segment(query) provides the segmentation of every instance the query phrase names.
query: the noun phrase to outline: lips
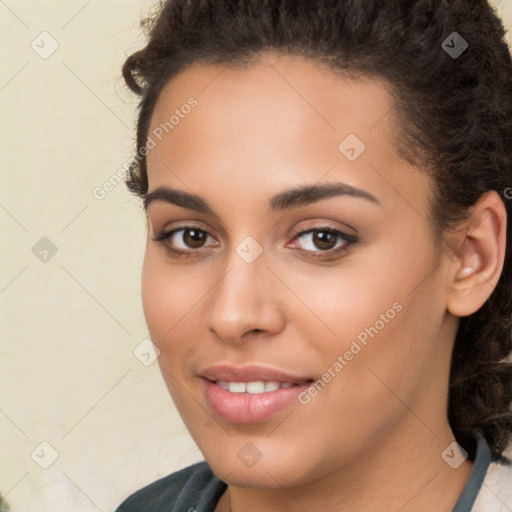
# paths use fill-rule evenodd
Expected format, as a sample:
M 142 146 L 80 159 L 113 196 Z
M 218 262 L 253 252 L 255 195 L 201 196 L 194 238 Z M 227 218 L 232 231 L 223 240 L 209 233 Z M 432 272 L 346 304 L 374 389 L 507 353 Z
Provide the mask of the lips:
M 241 383 L 256 382 L 260 381 L 269 382 L 288 383 L 301 385 L 314 379 L 308 376 L 292 374 L 266 367 L 257 365 L 249 365 L 242 367 L 236 367 L 229 365 L 219 365 L 209 367 L 199 372 L 200 376 L 212 382 L 220 381 Z
M 254 423 L 266 421 L 279 412 L 297 403 L 297 396 L 307 388 L 313 379 L 306 376 L 288 373 L 270 368 L 256 365 L 250 365 L 242 367 L 236 367 L 229 365 L 220 365 L 207 368 L 200 372 L 202 379 L 204 396 L 212 411 L 225 420 L 232 423 Z

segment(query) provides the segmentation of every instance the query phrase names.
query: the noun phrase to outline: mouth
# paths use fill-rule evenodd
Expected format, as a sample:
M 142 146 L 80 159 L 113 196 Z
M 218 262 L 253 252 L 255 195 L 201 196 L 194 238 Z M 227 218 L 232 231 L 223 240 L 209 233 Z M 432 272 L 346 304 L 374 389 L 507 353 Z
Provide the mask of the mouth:
M 272 392 L 281 389 L 288 389 L 294 387 L 304 386 L 306 384 L 312 383 L 314 379 L 302 380 L 304 381 L 294 382 L 264 381 L 263 380 L 246 382 L 237 382 L 220 380 L 210 381 L 226 391 L 233 393 L 256 394 L 260 394 Z
M 300 393 L 306 391 L 314 379 L 306 376 L 290 373 L 265 366 L 252 364 L 241 367 L 237 367 L 230 364 L 224 364 L 208 367 L 199 372 L 203 386 L 203 395 L 212 413 L 231 423 L 253 423 L 262 422 L 297 403 Z
M 275 386 L 292 387 L 288 384 L 295 385 L 301 385 L 309 381 L 313 380 L 310 376 L 298 375 L 279 370 L 269 367 L 254 364 L 238 367 L 228 364 L 222 364 L 206 368 L 199 372 L 199 376 L 212 382 L 217 383 L 225 388 L 226 384 L 231 392 L 239 392 L 260 393 L 265 392 L 268 386 L 268 392 L 278 388 Z

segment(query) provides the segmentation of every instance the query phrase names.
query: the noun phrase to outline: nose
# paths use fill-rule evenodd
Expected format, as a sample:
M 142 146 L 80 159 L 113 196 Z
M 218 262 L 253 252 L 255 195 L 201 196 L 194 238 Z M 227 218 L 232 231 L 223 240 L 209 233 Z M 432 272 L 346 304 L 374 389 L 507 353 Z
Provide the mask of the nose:
M 224 273 L 209 295 L 209 301 L 205 318 L 207 329 L 224 342 L 234 344 L 243 342 L 250 338 L 251 334 L 258 333 L 262 336 L 276 334 L 284 328 L 285 318 L 279 295 L 282 291 L 279 282 L 267 266 L 268 262 L 263 254 L 257 259 L 251 263 L 244 261 L 235 251 L 225 268 Z

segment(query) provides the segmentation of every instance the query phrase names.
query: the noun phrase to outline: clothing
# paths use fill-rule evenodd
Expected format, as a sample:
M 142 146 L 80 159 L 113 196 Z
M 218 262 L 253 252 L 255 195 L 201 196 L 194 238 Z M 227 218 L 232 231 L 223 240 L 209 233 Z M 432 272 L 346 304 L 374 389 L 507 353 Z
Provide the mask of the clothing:
M 228 485 L 213 474 L 208 464 L 204 461 L 187 467 L 163 478 L 134 493 L 119 506 L 116 512 L 212 512 Z M 512 508 L 512 462 L 504 458 L 492 459 L 489 447 L 485 439 L 480 433 L 476 432 L 477 446 L 475 460 L 471 474 L 452 512 L 510 512 Z

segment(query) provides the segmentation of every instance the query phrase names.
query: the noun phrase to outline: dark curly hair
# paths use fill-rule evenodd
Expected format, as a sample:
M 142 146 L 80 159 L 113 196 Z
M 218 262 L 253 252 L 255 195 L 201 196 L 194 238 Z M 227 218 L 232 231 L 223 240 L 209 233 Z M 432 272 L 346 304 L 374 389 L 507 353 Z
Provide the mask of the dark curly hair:
M 486 191 L 494 190 L 503 195 L 508 217 L 505 263 L 499 282 L 487 302 L 476 313 L 461 319 L 456 337 L 451 364 L 448 417 L 457 441 L 474 456 L 471 432 L 478 427 L 486 437 L 494 456 L 502 454 L 512 435 L 512 365 L 509 358 L 512 351 L 512 201 L 509 195 L 512 183 L 512 63 L 502 23 L 486 0 L 167 0 L 141 23 L 149 39 L 145 48 L 130 55 L 124 63 L 122 73 L 128 87 L 141 98 L 137 126 L 137 152 L 126 178 L 128 189 L 142 199 L 148 192 L 146 159 L 149 124 L 160 91 L 171 78 L 191 64 L 201 62 L 226 66 L 247 66 L 264 51 L 272 51 L 305 57 L 327 64 L 333 71 L 381 77 L 392 87 L 399 132 L 395 142 L 402 158 L 430 173 L 436 192 L 430 214 L 437 241 L 447 242 L 447 235 Z M 468 49 L 458 56 L 445 51 L 455 46 L 454 31 L 468 43 Z

